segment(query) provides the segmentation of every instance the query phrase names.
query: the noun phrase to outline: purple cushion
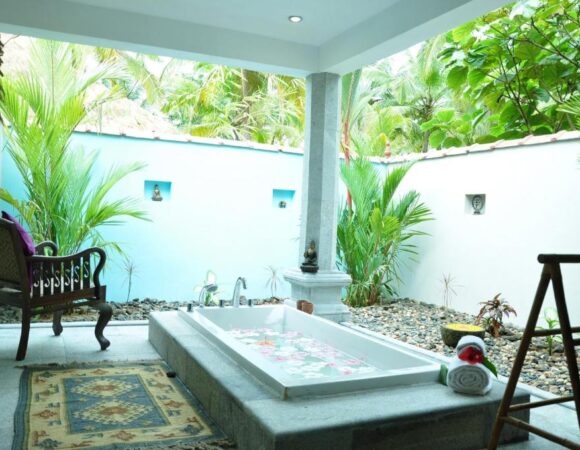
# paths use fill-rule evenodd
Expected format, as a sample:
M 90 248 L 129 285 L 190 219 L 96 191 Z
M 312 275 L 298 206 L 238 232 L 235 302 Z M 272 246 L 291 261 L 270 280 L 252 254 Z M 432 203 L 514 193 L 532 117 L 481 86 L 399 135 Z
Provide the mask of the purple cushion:
M 29 234 L 20 224 L 16 219 L 9 214 L 2 210 L 2 218 L 7 220 L 13 222 L 20 236 L 24 251 L 25 255 L 30 256 L 35 254 L 35 246 L 34 242 L 32 238 Z

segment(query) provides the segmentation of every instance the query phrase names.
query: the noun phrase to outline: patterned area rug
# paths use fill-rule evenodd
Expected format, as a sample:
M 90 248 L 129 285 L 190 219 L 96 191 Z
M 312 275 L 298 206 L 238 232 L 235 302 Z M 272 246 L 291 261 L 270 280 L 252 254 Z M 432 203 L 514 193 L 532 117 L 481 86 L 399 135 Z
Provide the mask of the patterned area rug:
M 177 379 L 167 377 L 168 366 L 161 362 L 141 363 L 101 363 L 92 365 L 50 366 L 25 368 L 21 378 L 19 400 L 15 416 L 15 435 L 12 450 L 33 449 L 126 449 L 149 448 L 161 449 L 182 448 L 196 449 L 231 448 L 219 429 L 203 410 L 201 406 Z

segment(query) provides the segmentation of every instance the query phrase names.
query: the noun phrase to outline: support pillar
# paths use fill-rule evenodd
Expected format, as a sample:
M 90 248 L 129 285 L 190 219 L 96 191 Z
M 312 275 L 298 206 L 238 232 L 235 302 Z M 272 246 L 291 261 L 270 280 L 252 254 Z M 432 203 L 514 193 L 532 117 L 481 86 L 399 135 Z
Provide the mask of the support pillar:
M 339 132 L 341 87 L 339 75 L 328 73 L 310 74 L 306 79 L 306 120 L 302 196 L 301 228 L 298 266 L 303 262 L 303 254 L 309 242 L 314 240 L 316 244 L 319 270 L 316 274 L 304 273 L 298 268 L 286 271 L 284 277 L 291 285 L 291 299 L 287 304 L 296 306 L 296 301 L 304 299 L 314 303 L 314 314 L 339 322 L 348 320 L 350 316 L 348 308 L 341 302 L 341 290 L 351 282 L 350 276 L 336 269 L 336 235 L 338 208 Z

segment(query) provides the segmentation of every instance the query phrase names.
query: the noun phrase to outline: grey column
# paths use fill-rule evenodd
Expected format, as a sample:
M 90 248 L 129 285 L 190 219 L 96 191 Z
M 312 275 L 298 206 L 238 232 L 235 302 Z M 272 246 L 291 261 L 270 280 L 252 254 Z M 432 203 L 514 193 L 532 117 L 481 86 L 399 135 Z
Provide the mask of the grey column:
M 313 239 L 316 243 L 320 270 L 335 270 L 337 213 L 338 203 L 339 125 L 340 121 L 340 75 L 328 73 L 310 74 L 306 79 L 306 95 L 305 146 L 304 150 L 300 247 L 300 264 L 307 244 Z
M 314 314 L 339 322 L 349 320 L 349 309 L 341 302 L 341 292 L 351 281 L 351 277 L 336 269 L 336 234 L 338 206 L 339 125 L 340 121 L 340 76 L 329 73 L 316 73 L 308 76 L 306 80 L 307 93 L 304 162 L 300 244 L 298 265 L 302 264 L 304 251 L 311 240 L 315 241 L 317 249 L 319 271 L 315 273 L 304 273 L 298 268 L 287 270 L 283 276 L 291 285 L 291 298 L 284 302 L 289 306 L 296 306 L 298 300 L 307 300 L 314 304 Z

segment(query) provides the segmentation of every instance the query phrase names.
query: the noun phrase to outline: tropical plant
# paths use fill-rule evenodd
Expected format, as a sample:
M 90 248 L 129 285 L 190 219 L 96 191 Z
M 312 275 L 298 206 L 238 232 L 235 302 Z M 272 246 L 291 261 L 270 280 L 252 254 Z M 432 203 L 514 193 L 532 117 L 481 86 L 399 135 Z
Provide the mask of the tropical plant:
M 74 45 L 37 40 L 31 50 L 28 72 L 1 79 L 3 94 L 0 100 L 0 113 L 5 119 L 4 130 L 8 151 L 24 183 L 25 199 L 19 200 L 0 187 L 0 198 L 16 209 L 36 240 L 53 240 L 63 254 L 76 252 L 84 245 L 108 246 L 120 251 L 118 243 L 105 240 L 101 233 L 102 226 L 121 224 L 124 217 L 143 219 L 147 216 L 137 205 L 137 200 L 128 197 L 112 200 L 106 197 L 124 177 L 144 167 L 141 163 L 113 167 L 97 181 L 94 172 L 97 154 L 71 148 L 71 137 L 75 128 L 91 110 L 111 98 L 111 92 L 89 98 L 88 89 L 103 79 L 114 78 L 115 72 L 109 67 L 98 67 L 93 71 L 85 71 L 81 52 L 76 52 Z
M 449 69 L 447 80 L 448 86 L 458 94 L 467 96 L 480 105 L 490 126 L 488 135 L 480 137 L 478 141 L 487 141 L 514 138 L 529 134 L 544 134 L 574 127 L 571 116 L 560 108 L 579 92 L 580 86 L 579 82 L 580 62 L 578 55 L 580 44 L 580 0 L 521 0 L 512 5 L 504 7 L 455 29 L 447 34 L 448 45 L 440 54 Z
M 13 36 L 6 39 L 5 40 L 1 34 L 0 35 L 0 101 L 3 95 L 3 87 L 1 81 L 4 76 L 4 71 L 3 71 L 5 47 L 11 40 L 16 38 L 18 36 Z M 0 116 L 0 126 L 4 123 L 1 113 Z
M 302 141 L 305 91 L 303 80 L 295 78 L 201 63 L 195 63 L 191 75 L 178 78 L 177 82 L 170 88 L 163 109 L 177 126 L 193 135 L 208 137 L 219 137 L 236 140 L 250 140 L 263 143 L 279 143 L 298 146 Z
M 352 209 L 346 204 L 340 211 L 337 232 L 337 254 L 340 268 L 350 274 L 353 280 L 347 291 L 346 302 L 352 306 L 374 305 L 384 296 L 397 294 L 397 285 L 400 281 L 399 271 L 403 255 L 413 256 L 417 253 L 411 238 L 424 235 L 416 226 L 431 219 L 431 212 L 419 199 L 419 194 L 414 191 L 407 192 L 399 198 L 395 197 L 396 191 L 411 166 L 401 166 L 391 170 L 382 178 L 377 172 L 371 163 L 362 159 L 356 159 L 348 166 L 342 165 L 342 178 L 352 197 Z
M 430 129 L 421 129 L 422 124 L 432 119 L 439 110 L 448 104 L 448 93 L 445 83 L 445 71 L 437 55 L 443 43 L 443 38 L 439 36 L 427 42 L 422 46 L 416 57 L 411 59 L 408 67 L 403 76 L 397 77 L 397 82 L 394 86 L 393 93 L 394 104 L 400 109 L 402 113 L 412 120 L 415 136 L 421 140 L 414 145 L 414 150 L 427 151 L 429 147 L 431 133 Z
M 357 88 L 348 90 L 343 87 L 343 98 L 346 93 L 353 92 L 355 101 L 348 111 L 354 111 L 347 128 L 343 126 L 343 135 L 348 130 L 352 140 L 356 143 L 358 148 L 366 149 L 362 154 L 382 156 L 386 153 L 395 152 L 426 151 L 429 146 L 434 147 L 442 146 L 445 140 L 445 146 L 457 145 L 458 141 L 456 137 L 441 137 L 435 123 L 423 128 L 423 123 L 429 123 L 445 108 L 455 108 L 462 114 L 467 113 L 464 106 L 454 100 L 445 82 L 445 70 L 442 63 L 438 58 L 438 54 L 443 47 L 445 36 L 439 36 L 424 43 L 416 54 L 409 54 L 407 64 L 394 76 L 386 59 L 363 70 L 358 79 L 354 71 L 350 78 Z M 343 99 L 343 125 L 347 124 L 344 118 L 349 117 L 345 112 L 345 103 Z M 457 119 L 454 119 L 454 128 L 458 128 Z
M 572 117 L 575 122 L 577 128 L 580 129 L 580 94 L 570 99 L 559 108 L 561 112 L 567 113 Z
M 455 284 L 455 278 L 450 274 L 443 274 L 441 281 L 442 286 L 443 304 L 444 308 L 448 309 L 451 303 L 452 298 L 457 295 L 456 288 L 459 286 Z
M 373 95 L 366 89 L 361 89 L 361 82 L 362 68 L 342 76 L 341 81 L 342 92 L 341 97 L 341 109 L 342 137 L 341 144 L 343 154 L 348 165 L 351 155 L 351 136 L 355 127 L 359 126 L 359 122 L 363 115 L 365 108 Z
M 482 323 L 487 331 L 495 337 L 499 337 L 504 327 L 503 322 L 504 317 L 507 318 L 512 314 L 517 315 L 515 309 L 504 299 L 500 298 L 501 293 L 497 293 L 492 299 L 479 303 L 483 305 L 476 317 L 476 323 L 478 324 Z
M 557 311 L 553 308 L 545 308 L 543 312 L 544 321 L 546 322 L 547 328 L 548 330 L 552 330 L 558 328 L 560 323 L 558 318 Z M 546 341 L 548 354 L 551 356 L 553 352 L 554 343 L 558 342 L 562 342 L 562 336 L 546 336 Z M 538 329 L 545 329 L 542 327 L 538 327 Z
M 277 268 L 271 265 L 270 265 L 265 268 L 268 272 L 269 276 L 267 280 L 266 285 L 270 290 L 271 294 L 271 298 L 276 298 L 276 293 L 279 286 L 281 280 L 279 276 L 279 272 Z
M 530 134 L 542 134 L 580 127 L 574 101 L 580 90 L 580 65 L 577 52 L 580 48 L 580 0 L 521 0 L 423 43 L 418 52 L 408 52 L 408 63 L 397 73 L 392 73 L 387 60 L 363 69 L 360 74 L 352 73 L 343 81 L 343 133 L 348 129 L 348 150 L 343 143 L 343 151 L 362 154 L 359 150 L 364 147 L 366 154 L 381 156 L 385 153 L 405 153 L 514 138 Z
M 127 283 L 127 294 L 126 301 L 128 302 L 130 298 L 132 288 L 133 280 L 137 273 L 138 272 L 137 267 L 134 261 L 126 255 L 123 255 L 122 269 L 125 271 L 126 275 L 125 279 L 122 284 Z

